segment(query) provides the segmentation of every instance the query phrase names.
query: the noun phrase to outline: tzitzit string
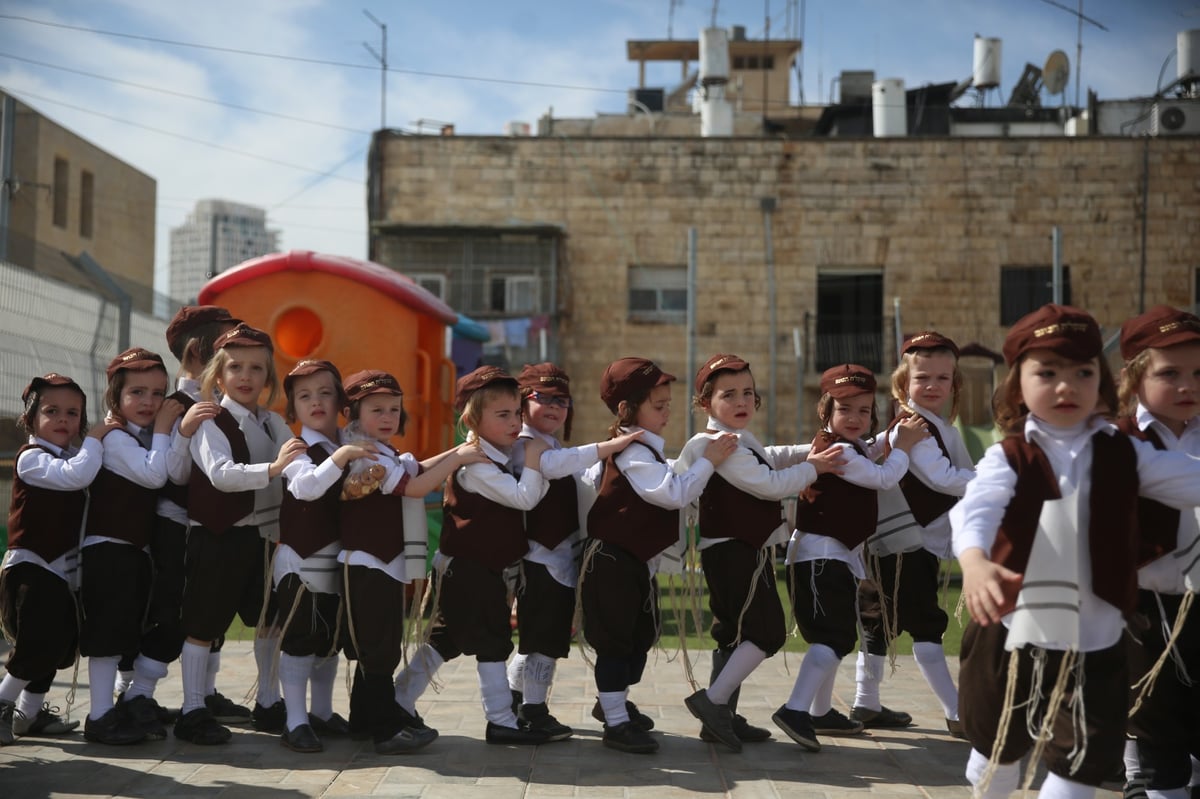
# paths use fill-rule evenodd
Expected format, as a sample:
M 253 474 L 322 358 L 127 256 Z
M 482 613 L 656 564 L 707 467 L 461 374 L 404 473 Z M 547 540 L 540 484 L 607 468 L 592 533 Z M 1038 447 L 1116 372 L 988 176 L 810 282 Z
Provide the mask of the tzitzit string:
M 1158 676 L 1166 661 L 1175 651 L 1176 645 L 1184 627 L 1189 612 L 1196 594 L 1192 591 L 1187 591 L 1183 596 L 1176 614 L 1171 631 L 1163 651 L 1148 672 L 1131 687 L 1139 692 L 1129 712 L 1130 717 L 1134 716 L 1140 709 L 1144 701 L 1151 693 Z

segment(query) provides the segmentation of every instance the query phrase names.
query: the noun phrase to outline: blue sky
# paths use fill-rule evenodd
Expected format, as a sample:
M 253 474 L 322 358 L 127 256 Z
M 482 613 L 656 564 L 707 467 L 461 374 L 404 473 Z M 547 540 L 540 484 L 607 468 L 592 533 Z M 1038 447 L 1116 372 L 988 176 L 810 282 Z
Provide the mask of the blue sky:
M 1065 97 L 1075 99 L 1076 16 L 1043 0 L 735 0 L 713 1 L 671 0 L 445 0 L 438 2 L 303 0 L 91 0 L 2 0 L 0 12 L 0 85 L 43 113 L 158 180 L 157 267 L 166 268 L 168 234 L 199 199 L 218 197 L 265 207 L 284 249 L 307 249 L 366 257 L 365 163 L 370 134 L 380 124 L 380 71 L 364 43 L 380 51 L 380 29 L 362 13 L 364 8 L 388 26 L 387 122 L 390 127 L 416 131 L 418 119 L 453 123 L 460 134 L 500 134 L 508 120 L 533 123 L 550 109 L 560 118 L 623 112 L 627 90 L 637 84 L 637 65 L 626 60 L 625 40 L 675 37 L 694 39 L 705 26 L 744 25 L 750 38 L 762 38 L 770 13 L 770 38 L 803 38 L 804 99 L 808 104 L 829 100 L 831 81 L 843 70 L 874 70 L 878 78 L 901 77 L 908 87 L 959 80 L 971 73 L 974 34 L 1003 39 L 1001 91 L 1005 99 L 1027 61 L 1040 67 L 1055 48 L 1067 52 L 1073 65 Z M 1106 99 L 1150 95 L 1166 62 L 1165 83 L 1174 79 L 1176 33 L 1200 26 L 1200 0 L 1084 0 L 1083 12 L 1109 29 L 1083 25 L 1082 84 Z M 677 64 L 649 70 L 647 84 L 671 86 L 680 76 Z M 233 51 L 272 53 L 345 65 L 258 57 Z M 1057 4 L 1077 8 L 1078 0 L 1062 0 Z

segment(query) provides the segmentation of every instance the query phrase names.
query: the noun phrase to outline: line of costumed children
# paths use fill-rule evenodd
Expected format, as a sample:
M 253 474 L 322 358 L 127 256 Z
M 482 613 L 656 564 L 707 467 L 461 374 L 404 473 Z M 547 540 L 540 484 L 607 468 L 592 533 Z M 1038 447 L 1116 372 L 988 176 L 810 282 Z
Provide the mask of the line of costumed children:
M 416 751 L 438 738 L 416 709 L 444 662 L 474 655 L 489 744 L 542 744 L 573 735 L 550 711 L 554 673 L 578 631 L 594 655 L 597 718 L 606 747 L 642 755 L 658 750 L 654 720 L 630 700 L 662 628 L 657 575 L 683 567 L 693 543 L 704 572 L 715 644 L 709 681 L 682 700 L 701 724 L 700 738 L 735 751 L 772 735 L 737 712 L 741 686 L 786 640 L 788 623 L 776 580 L 776 554 L 783 546 L 792 616 L 808 646 L 790 694 L 771 718 L 791 740 L 816 753 L 822 736 L 910 726 L 913 714 L 884 706 L 879 690 L 898 635 L 910 633 L 917 666 L 938 700 L 951 734 L 971 742 L 966 775 L 979 796 L 1004 796 L 1019 788 L 1021 758 L 1045 761 L 1045 797 L 1085 797 L 1124 767 L 1128 790 L 1164 797 L 1187 797 L 1200 744 L 1200 630 L 1189 612 L 1200 571 L 1200 451 L 1194 421 L 1200 409 L 1200 319 L 1162 305 L 1124 323 L 1120 397 L 1093 317 L 1074 307 L 1047 305 L 1017 322 L 1003 344 L 1009 373 L 994 402 L 1001 438 L 974 468 L 954 424 L 962 381 L 955 342 L 931 330 L 906 338 L 890 385 L 899 413 L 879 436 L 875 375 L 860 365 L 842 364 L 822 374 L 813 443 L 765 447 L 749 429 L 761 401 L 749 363 L 733 354 L 714 354 L 694 375 L 692 404 L 706 425 L 672 461 L 665 443 L 674 377 L 644 358 L 620 358 L 601 377 L 600 398 L 615 416 L 607 441 L 569 447 L 574 406 L 569 376 L 553 363 L 528 365 L 516 376 L 484 366 L 458 380 L 455 399 L 467 441 L 422 462 L 388 443 L 407 425 L 401 386 L 390 373 L 369 369 L 343 378 L 334 363 L 305 359 L 279 381 L 270 337 L 212 305 L 182 308 L 168 327 L 167 343 L 182 365 L 173 395 L 161 357 L 137 347 L 109 363 L 105 421 L 88 429 L 84 390 L 60 373 L 34 378 L 21 396 L 28 442 L 17 454 L 7 553 L 0 574 L 0 622 L 12 647 L 0 687 L 0 743 L 75 730 L 46 698 L 56 673 L 86 655 L 91 699 L 83 730 L 86 740 L 115 746 L 174 736 L 204 746 L 230 741 L 229 724 L 250 724 L 295 752 L 321 752 L 325 736 L 368 738 L 382 755 Z M 255 631 L 256 683 L 252 710 L 215 690 L 223 636 L 236 616 Z M 957 689 L 941 646 L 949 618 L 937 602 L 942 562 L 952 551 L 962 565 L 966 626 Z M 424 495 L 445 486 L 443 530 L 428 586 Z M 859 643 L 856 689 L 848 715 L 832 706 L 836 669 Z M 178 714 L 164 709 L 153 696 L 178 658 L 184 698 Z M 352 667 L 349 719 L 333 711 L 337 664 L 344 655 Z M 266 409 L 283 387 L 287 420 Z M 786 523 L 783 500 L 798 496 L 795 526 Z M 519 643 L 515 657 L 510 619 L 515 599 Z

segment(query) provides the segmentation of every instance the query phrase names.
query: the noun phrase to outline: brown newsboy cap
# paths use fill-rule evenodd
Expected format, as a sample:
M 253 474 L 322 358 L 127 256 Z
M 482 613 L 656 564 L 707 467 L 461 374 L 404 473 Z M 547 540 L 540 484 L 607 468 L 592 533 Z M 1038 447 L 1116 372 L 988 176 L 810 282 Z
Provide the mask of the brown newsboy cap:
M 219 336 L 214 343 L 214 351 L 230 346 L 237 347 L 251 347 L 258 346 L 265 347 L 273 352 L 273 344 L 269 335 L 262 331 L 240 322 L 236 327 L 232 328 Z
M 349 401 L 354 402 L 373 394 L 385 393 L 395 396 L 403 396 L 403 392 L 398 381 L 393 375 L 381 370 L 363 370 L 354 373 L 345 378 L 343 385 Z
M 863 366 L 855 364 L 845 364 L 826 370 L 822 375 L 820 382 L 820 389 L 823 394 L 828 394 L 836 399 L 841 399 L 863 393 L 873 393 L 876 389 L 876 381 L 873 372 L 869 369 Z
M 635 357 L 625 357 L 611 363 L 606 369 L 601 380 L 601 399 L 613 414 L 617 414 L 619 403 L 630 398 L 636 394 L 646 392 L 656 387 L 676 380 L 675 376 L 664 372 L 654 363 L 647 359 Z
M 955 357 L 959 357 L 959 350 L 956 344 L 950 339 L 934 331 L 924 331 L 908 336 L 904 341 L 901 348 L 901 353 L 906 354 L 910 352 L 929 349 L 949 349 Z
M 1010 329 L 1003 346 L 1003 353 L 1007 365 L 1011 368 L 1022 354 L 1035 349 L 1046 349 L 1071 360 L 1080 362 L 1087 361 L 1100 355 L 1103 344 L 1098 324 L 1090 314 L 1079 308 L 1054 304 L 1047 304 L 1017 321 Z
M 519 385 L 518 381 L 498 366 L 484 365 L 459 378 L 456 385 L 455 408 L 460 413 L 464 410 L 471 396 L 479 390 L 493 383 L 502 382 L 508 384 L 515 391 L 519 391 Z
M 1200 341 L 1200 318 L 1190 313 L 1165 305 L 1158 305 L 1138 316 L 1128 320 L 1122 325 L 1120 337 L 1120 350 L 1123 358 L 1129 360 L 1148 348 L 1164 348 L 1185 343 Z
M 695 393 L 700 394 L 705 383 L 716 373 L 722 371 L 729 371 L 738 372 L 749 368 L 749 363 L 734 354 L 718 354 L 711 357 L 699 368 L 696 374 L 694 384 Z
M 80 386 L 71 378 L 57 373 L 52 372 L 40 377 L 34 377 L 22 392 L 21 398 L 23 403 L 28 402 L 30 395 L 47 387 L 69 387 L 73 388 L 86 397 L 86 395 Z
M 340 393 L 344 393 L 342 376 L 334 364 L 327 360 L 311 359 L 303 359 L 297 363 L 283 380 L 285 392 L 290 395 L 295 379 L 311 375 L 321 371 L 329 372 L 333 376 L 334 382 Z
M 165 336 L 169 349 L 177 359 L 182 359 L 184 345 L 188 334 L 197 328 L 207 324 L 219 322 L 233 324 L 240 324 L 242 320 L 232 317 L 228 310 L 219 306 L 203 305 L 205 306 L 184 306 L 179 309 L 168 325 Z
M 566 372 L 556 365 L 549 362 L 525 365 L 517 377 L 517 381 L 521 389 L 526 389 L 555 396 L 570 398 L 570 381 Z
M 122 352 L 110 361 L 106 369 L 106 375 L 110 381 L 119 370 L 140 371 L 155 368 L 166 369 L 161 356 L 144 348 L 136 347 Z

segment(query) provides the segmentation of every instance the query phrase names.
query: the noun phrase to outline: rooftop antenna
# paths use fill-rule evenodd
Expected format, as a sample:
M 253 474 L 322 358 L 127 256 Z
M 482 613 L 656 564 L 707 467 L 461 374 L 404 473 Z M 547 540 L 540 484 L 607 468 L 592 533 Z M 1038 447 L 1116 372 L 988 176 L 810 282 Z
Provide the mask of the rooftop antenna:
M 381 29 L 381 52 L 377 52 L 370 44 L 363 42 L 364 48 L 381 64 L 381 121 L 380 126 L 381 130 L 386 129 L 386 90 L 387 68 L 387 26 L 364 8 L 363 14 Z
M 719 0 L 713 0 L 712 12 L 711 17 L 711 27 L 717 27 L 717 23 Z
M 684 0 L 669 0 L 668 21 L 667 39 L 669 40 L 673 39 L 673 22 L 675 10 L 678 7 L 682 6 Z
M 1054 0 L 1041 0 L 1043 2 L 1065 11 L 1075 16 L 1077 20 L 1077 46 L 1076 63 L 1075 100 L 1074 104 L 1078 109 L 1080 100 L 1080 79 L 1082 56 L 1082 35 L 1083 25 L 1085 21 L 1108 33 L 1109 29 L 1101 23 L 1083 14 L 1083 0 L 1078 0 L 1078 9 L 1073 9 Z

